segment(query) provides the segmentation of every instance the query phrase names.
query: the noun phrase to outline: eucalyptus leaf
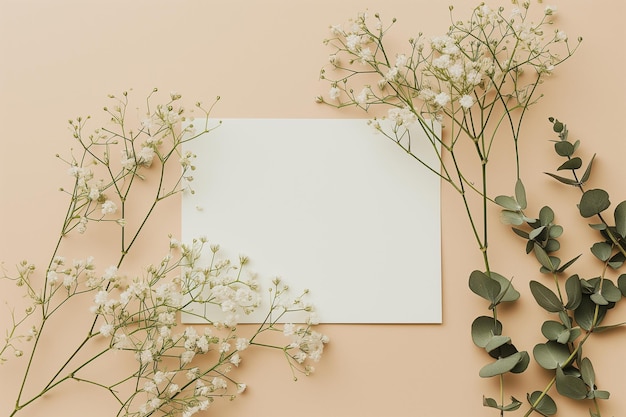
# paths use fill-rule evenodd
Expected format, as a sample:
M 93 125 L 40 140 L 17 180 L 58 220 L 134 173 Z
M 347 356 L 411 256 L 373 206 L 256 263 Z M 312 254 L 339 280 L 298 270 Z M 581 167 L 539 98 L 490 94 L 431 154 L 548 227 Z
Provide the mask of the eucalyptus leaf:
M 570 330 L 570 334 L 569 341 L 567 342 L 571 343 L 575 341 L 582 333 L 582 330 L 578 327 Z
M 549 340 L 556 341 L 558 337 L 564 330 L 569 330 L 562 323 L 555 321 L 545 321 L 542 326 L 541 329 L 542 334 Z
M 582 254 L 579 254 L 579 255 L 564 264 L 564 265 L 557 269 L 557 272 L 561 273 L 563 272 L 577 260 Z
M 579 326 L 586 331 L 590 331 L 594 327 L 600 324 L 606 314 L 606 307 L 598 305 L 591 300 L 589 296 L 584 295 L 580 304 L 574 311 L 574 317 Z M 596 309 L 597 311 L 597 318 L 596 315 Z
M 506 412 L 509 411 L 514 411 L 520 408 L 522 404 L 523 403 L 517 400 L 513 397 L 511 397 L 512 402 L 502 407 L 502 410 Z
M 605 190 L 599 189 L 593 189 L 584 192 L 579 204 L 579 210 L 582 217 L 587 218 L 599 214 L 605 210 L 610 206 L 609 194 Z
M 514 411 L 520 408 L 522 403 L 513 397 L 511 397 L 511 403 L 503 406 L 499 405 L 495 399 L 491 398 L 487 398 L 483 397 L 483 406 L 498 409 L 504 411 Z
M 563 232 L 563 227 L 559 225 L 552 225 L 549 230 L 549 234 L 550 238 L 554 238 L 555 239 L 561 236 Z
M 576 186 L 580 185 L 579 181 L 574 180 L 574 179 L 567 178 L 554 174 L 547 172 L 545 172 L 545 174 L 550 176 L 560 182 L 567 185 L 572 185 Z
M 495 399 L 483 397 L 483 406 L 493 408 L 500 409 L 500 407 Z
M 595 304 L 599 305 L 604 306 L 609 304 L 609 301 L 600 293 L 595 293 L 591 295 L 590 298 Z
M 572 321 L 570 316 L 569 315 L 566 310 L 563 310 L 558 312 L 559 319 L 560 319 L 562 324 L 568 329 L 572 329 Z
M 526 195 L 525 188 L 521 180 L 521 179 L 518 178 L 515 185 L 515 198 L 519 204 L 522 210 L 527 208 L 527 200 Z
M 498 294 L 496 303 L 507 302 L 511 302 L 515 301 L 520 298 L 520 293 L 514 288 L 512 284 L 512 280 L 509 280 L 503 276 L 499 274 L 494 272 L 490 272 L 490 277 L 495 280 L 500 284 L 501 289 L 499 294 Z
M 603 400 L 609 399 L 610 395 L 611 394 L 607 391 L 599 390 L 593 390 L 594 398 L 601 399 L 605 399 Z
M 619 269 L 626 261 L 626 258 L 622 252 L 617 252 L 616 254 L 609 259 L 608 264 L 611 268 L 615 269 Z
M 626 201 L 621 201 L 616 207 L 614 212 L 614 216 L 616 228 L 617 233 L 623 238 L 626 238 Z
M 548 416 L 556 414 L 557 410 L 556 404 L 552 398 L 547 394 L 543 394 L 541 391 L 536 391 L 531 394 L 527 396 L 527 399 L 533 409 L 545 416 Z
M 541 226 L 541 227 L 534 229 L 529 233 L 529 239 L 536 240 L 542 233 L 546 232 L 546 226 Z M 543 240 L 543 238 L 540 239 Z
M 527 369 L 530 362 L 530 356 L 526 351 L 522 351 L 520 352 L 521 358 L 517 365 L 513 368 L 512 368 L 510 372 L 518 374 L 523 372 Z
M 574 146 L 573 144 L 567 141 L 560 141 L 555 143 L 555 149 L 556 153 L 560 156 L 566 157 L 570 157 L 574 152 L 575 151 Z
M 541 208 L 539 215 L 539 219 L 542 225 L 547 225 L 554 221 L 554 214 L 553 210 L 549 207 L 545 206 Z
M 545 245 L 544 249 L 546 253 L 550 253 L 558 251 L 560 248 L 560 244 L 557 240 L 553 239 L 548 239 L 548 240 Z
M 598 223 L 600 224 L 589 224 L 589 225 L 592 229 L 600 231 L 605 230 L 606 230 L 607 226 L 603 223 Z
M 595 374 L 594 369 L 590 360 L 586 357 L 581 360 L 580 369 L 582 378 L 586 385 L 592 389 L 595 389 Z
M 552 272 L 556 269 L 555 268 L 550 258 L 543 248 L 539 245 L 536 242 L 533 247 L 535 255 L 540 264 L 549 271 Z
M 479 316 L 473 322 L 471 328 L 472 339 L 475 345 L 484 349 L 494 335 L 501 335 L 502 329 L 502 323 L 489 316 Z
M 528 254 L 533 251 L 534 246 L 535 244 L 536 243 L 531 240 L 528 240 L 526 244 L 526 249 L 525 247 L 526 254 Z
M 605 242 L 595 242 L 591 248 L 591 252 L 600 260 L 604 262 L 608 260 L 611 257 L 612 247 L 611 245 Z
M 479 371 L 479 376 L 483 378 L 487 378 L 503 374 L 508 372 L 515 367 L 522 358 L 522 356 L 519 352 L 504 358 L 497 359 L 496 361 L 486 365 Z
M 507 210 L 502 210 L 500 214 L 500 219 L 503 224 L 508 224 L 518 226 L 524 223 L 523 215 L 519 212 Z
M 602 294 L 608 301 L 613 303 L 617 302 L 621 300 L 622 294 L 619 288 L 609 279 L 606 278 L 602 280 Z
M 594 154 L 591 159 L 586 169 L 586 170 L 581 178 L 580 183 L 583 184 L 587 182 L 590 176 L 593 163 L 594 160 L 596 155 Z
M 522 208 L 520 204 L 515 200 L 515 198 L 508 196 L 501 195 L 496 197 L 495 196 L 494 202 L 495 200 L 495 203 L 504 208 L 513 211 L 518 211 Z
M 529 283 L 531 292 L 539 305 L 546 310 L 550 312 L 558 312 L 564 309 L 563 305 L 555 293 L 544 285 L 534 280 Z
M 525 239 L 528 239 L 529 237 L 529 233 L 523 230 L 513 227 L 512 228 L 513 232 L 519 236 Z
M 500 284 L 494 279 L 480 271 L 476 270 L 470 274 L 469 283 L 470 289 L 476 294 L 490 302 L 493 305 L 496 301 L 501 289 Z
M 606 278 L 602 279 L 598 278 L 593 278 L 588 281 L 593 287 L 593 293 L 601 293 L 602 295 L 608 302 L 613 303 L 618 302 L 622 296 L 621 292 L 610 279 Z
M 569 310 L 574 310 L 580 305 L 582 298 L 582 290 L 579 275 L 572 275 L 566 280 L 565 287 L 566 293 L 568 298 L 568 302 L 564 307 Z
M 574 170 L 579 169 L 582 165 L 582 161 L 579 157 L 575 157 L 573 158 L 568 160 L 558 167 L 557 170 Z
M 613 324 L 614 325 L 599 326 L 594 329 L 595 334 L 596 333 L 601 333 L 605 332 L 622 327 L 626 325 L 626 321 L 621 323 Z
M 618 287 L 620 290 L 623 296 L 626 297 L 626 274 L 623 274 L 618 277 Z
M 501 336 L 493 336 L 489 341 L 485 347 L 486 352 L 491 352 L 496 349 L 502 346 L 511 342 L 511 338 L 507 336 L 503 336 L 499 335 Z
M 532 352 L 536 362 L 543 368 L 549 370 L 556 369 L 567 361 L 570 355 L 570 352 L 567 346 L 568 345 L 560 344 L 554 341 L 549 341 L 545 343 L 536 345 Z
M 571 337 L 571 330 L 567 329 L 564 329 L 558 336 L 556 340 L 556 342 L 562 344 L 566 344 L 570 341 Z
M 554 132 L 559 133 L 561 133 L 565 127 L 563 123 L 551 117 L 551 118 L 548 119 L 552 122 L 553 122 L 553 128 Z
M 560 394 L 569 398 L 575 399 L 579 400 L 587 397 L 587 387 L 582 379 L 571 375 L 566 375 L 559 366 L 556 370 L 556 386 L 557 390 Z

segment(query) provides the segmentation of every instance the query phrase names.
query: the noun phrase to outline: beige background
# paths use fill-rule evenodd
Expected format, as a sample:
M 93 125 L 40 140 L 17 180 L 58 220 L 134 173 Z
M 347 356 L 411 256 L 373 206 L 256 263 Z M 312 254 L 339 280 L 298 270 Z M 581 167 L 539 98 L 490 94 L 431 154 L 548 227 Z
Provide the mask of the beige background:
M 400 43 L 420 31 L 432 35 L 445 32 L 449 23 L 448 2 L 417 0 L 220 1 L 84 0 L 26 1 L 0 0 L 0 196 L 0 257 L 9 268 L 25 257 L 41 265 L 52 249 L 66 201 L 57 188 L 67 183 L 65 168 L 54 156 L 73 146 L 65 120 L 87 114 L 99 117 L 107 95 L 132 88 L 138 101 L 154 87 L 181 92 L 189 104 L 222 96 L 214 117 L 367 117 L 361 113 L 341 112 L 313 103 L 314 96 L 327 91 L 327 84 L 318 81 L 318 72 L 330 51 L 322 44 L 329 24 L 340 23 L 366 9 L 388 18 L 400 18 L 391 36 Z M 336 325 L 323 327 L 333 340 L 314 376 L 292 383 L 288 368 L 279 357 L 256 351 L 246 355 L 241 374 L 251 389 L 233 403 L 217 404 L 215 411 L 223 416 L 318 416 L 375 417 L 497 415 L 481 406 L 483 395 L 498 397 L 496 380 L 480 380 L 478 370 L 489 359 L 470 340 L 469 329 L 474 316 L 488 313 L 483 302 L 466 288 L 468 273 L 482 265 L 455 194 L 443 189 L 443 325 Z M 553 139 L 546 118 L 553 115 L 569 123 L 571 135 L 583 141 L 582 152 L 587 157 L 597 151 L 595 175 L 590 186 L 607 186 L 615 203 L 626 198 L 621 179 L 623 175 L 625 88 L 623 84 L 625 3 L 617 0 L 598 2 L 573 0 L 553 2 L 559 7 L 558 23 L 571 37 L 584 36 L 582 49 L 551 78 L 543 90 L 547 97 L 533 109 L 523 135 L 524 176 L 533 209 L 549 203 L 566 229 L 562 259 L 585 253 L 578 272 L 591 278 L 600 272 L 586 251 L 594 235 L 577 218 L 575 204 L 579 194 L 552 183 L 541 172 L 557 166 L 548 140 Z M 523 254 L 523 245 L 503 226 L 494 221 L 492 240 L 493 269 L 514 278 L 524 299 L 504 313 L 505 329 L 519 346 L 529 350 L 541 340 L 538 320 L 547 318 L 534 303 L 527 288 L 528 279 L 540 279 L 535 263 Z M 603 403 L 603 416 L 623 415 L 626 406 L 624 349 L 626 334 L 620 330 L 590 342 L 586 352 L 594 361 L 600 388 L 612 391 L 613 399 Z M 84 387 L 71 385 L 20 415 L 112 415 L 112 404 Z M 45 376 L 65 341 L 72 340 L 74 323 L 86 312 L 74 311 L 58 324 L 36 372 Z M 523 376 L 507 377 L 507 394 L 524 400 L 527 391 L 541 390 L 550 377 L 534 365 Z M 24 365 L 18 359 L 0 367 L 0 414 L 4 415 L 16 389 L 13 376 Z M 149 238 L 161 239 L 169 233 L 179 233 L 178 206 L 174 203 L 151 227 Z M 493 169 L 493 194 L 512 193 L 513 178 L 505 165 Z M 586 415 L 591 404 L 560 400 L 560 416 Z M 2 283 L 2 298 L 19 304 L 18 291 Z M 455 16 L 465 19 L 471 2 L 459 1 Z M 6 306 L 0 306 L 3 331 L 8 319 Z M 611 346 L 598 356 L 598 340 Z M 101 372 L 124 363 L 108 364 Z M 624 320 L 625 308 L 618 315 Z

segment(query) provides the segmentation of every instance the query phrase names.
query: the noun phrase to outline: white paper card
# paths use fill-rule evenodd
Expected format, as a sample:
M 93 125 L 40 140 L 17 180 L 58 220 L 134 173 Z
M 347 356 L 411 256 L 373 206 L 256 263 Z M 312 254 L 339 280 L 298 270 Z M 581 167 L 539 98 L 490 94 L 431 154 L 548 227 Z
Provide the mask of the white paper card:
M 247 255 L 251 261 L 249 266 L 269 288 L 271 279 L 279 275 L 296 293 L 307 287 L 322 323 L 441 323 L 440 180 L 389 139 L 377 132 L 363 119 L 224 119 L 220 127 L 184 146 L 197 155 L 192 186 L 196 193 L 184 195 L 182 206 L 182 240 L 187 241 L 204 235 L 210 243 L 219 244 L 225 254 L 235 261 L 240 253 Z M 420 127 L 416 126 L 412 131 L 412 151 L 432 166 L 439 166 L 436 154 Z M 263 315 L 245 316 L 243 322 L 259 322 Z M 183 322 L 194 322 L 195 317 L 183 314 Z M 195 119 L 194 124 L 204 124 L 203 120 Z

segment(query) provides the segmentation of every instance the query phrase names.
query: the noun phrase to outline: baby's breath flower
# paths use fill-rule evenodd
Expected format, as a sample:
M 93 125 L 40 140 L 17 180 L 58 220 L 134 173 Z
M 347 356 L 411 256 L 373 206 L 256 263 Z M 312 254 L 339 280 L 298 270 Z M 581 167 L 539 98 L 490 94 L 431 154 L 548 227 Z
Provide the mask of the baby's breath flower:
M 463 108 L 468 109 L 474 104 L 474 98 L 469 95 L 464 95 L 459 99 L 459 103 Z
M 550 5 L 546 5 L 546 6 L 544 10 L 545 15 L 551 15 L 555 14 L 557 10 L 557 6 Z
M 107 200 L 102 204 L 101 211 L 103 215 L 112 214 L 116 212 L 117 211 L 117 207 L 115 203 L 111 200 Z
M 100 334 L 103 336 L 108 337 L 112 335 L 114 330 L 114 326 L 110 324 L 107 323 L 107 324 L 102 325 L 99 330 Z
M 246 349 L 249 345 L 250 344 L 248 339 L 241 337 L 243 338 L 238 338 L 236 341 L 236 348 L 238 351 L 242 351 Z
M 441 92 L 434 97 L 434 101 L 438 106 L 443 107 L 447 105 L 450 101 L 450 97 L 448 93 L 444 92 Z

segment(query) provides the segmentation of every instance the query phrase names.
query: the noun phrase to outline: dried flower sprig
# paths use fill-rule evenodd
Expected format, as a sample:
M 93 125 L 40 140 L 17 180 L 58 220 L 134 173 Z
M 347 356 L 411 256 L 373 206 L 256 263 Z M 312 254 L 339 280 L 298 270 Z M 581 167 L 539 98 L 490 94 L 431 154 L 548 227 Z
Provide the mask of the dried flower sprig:
M 509 402 L 505 400 L 504 374 L 524 372 L 530 361 L 530 353 L 516 349 L 509 336 L 504 335 L 497 311 L 500 304 L 517 300 L 520 295 L 509 278 L 493 271 L 489 256 L 489 233 L 488 204 L 496 202 L 489 192 L 488 170 L 495 141 L 508 137 L 513 143 L 511 159 L 515 174 L 516 195 L 525 195 L 521 179 L 518 147 L 522 128 L 529 109 L 541 98 L 540 85 L 553 74 L 557 67 L 573 55 L 582 39 L 572 42 L 564 31 L 553 27 L 556 8 L 548 5 L 538 13 L 531 12 L 531 3 L 513 1 L 510 10 L 503 7 L 492 8 L 483 2 L 474 8 L 469 19 L 462 21 L 451 16 L 455 8 L 450 7 L 451 25 L 444 35 L 428 37 L 421 33 L 410 39 L 406 48 L 396 46 L 388 37 L 396 19 L 387 25 L 378 14 L 361 13 L 346 25 L 330 26 L 331 37 L 324 42 L 332 48 L 327 66 L 321 70 L 320 78 L 329 83 L 328 95 L 317 96 L 317 101 L 339 108 L 356 107 L 366 111 L 376 107 L 386 109 L 384 118 L 392 121 L 390 130 L 375 117 L 369 123 L 404 152 L 454 188 L 461 199 L 475 240 L 483 259 L 484 269 L 472 271 L 469 278 L 469 288 L 488 302 L 491 315 L 478 317 L 472 325 L 472 337 L 475 344 L 486 351 L 493 359 L 478 372 L 482 378 L 497 377 L 500 383 L 499 399 L 485 398 L 484 405 L 499 410 L 500 414 L 519 409 L 523 403 L 514 398 Z M 415 152 L 406 125 L 419 124 L 424 131 L 439 164 L 431 167 L 422 155 Z M 433 120 L 443 124 L 443 135 L 439 135 L 433 127 Z M 477 207 L 469 198 L 475 196 L 481 201 Z M 474 150 L 472 159 L 465 155 L 468 149 Z M 479 179 L 472 178 L 470 172 L 479 172 Z M 529 398 L 532 406 L 537 398 Z
M 110 118 L 110 125 L 85 134 L 88 118 L 79 118 L 68 123 L 78 147 L 69 158 L 58 157 L 66 163 L 74 186 L 62 190 L 71 198 L 48 266 L 42 274 L 28 261 L 18 264 L 16 276 L 2 275 L 24 289 L 31 305 L 20 318 L 14 316 L 0 355 L 13 351 L 15 356 L 25 356 L 27 360 L 13 409 L 7 413 L 12 416 L 69 380 L 98 387 L 116 400 L 119 406 L 118 416 L 180 415 L 189 416 L 207 408 L 218 397 L 233 398 L 245 390 L 246 385 L 234 378 L 230 372 L 241 363 L 244 350 L 251 346 L 269 347 L 283 352 L 293 373 L 311 374 L 312 363 L 319 361 L 328 338 L 313 330 L 316 323 L 314 308 L 305 301 L 307 291 L 291 301 L 287 286 L 275 279 L 269 293 L 266 319 L 250 334 L 240 334 L 236 326 L 241 317 L 263 306 L 262 286 L 245 270 L 248 258 L 240 256 L 238 264 L 219 257 L 219 246 L 211 245 L 212 260 L 208 266 L 201 264 L 201 255 L 208 240 L 199 238 L 189 243 L 181 243 L 171 237 L 166 255 L 139 275 L 127 269 L 126 264 L 150 218 L 155 216 L 163 201 L 191 188 L 194 154 L 181 154 L 181 145 L 211 131 L 215 126 L 179 126 L 192 115 L 180 104 L 181 95 L 173 92 L 164 104 L 152 105 L 156 88 L 148 97 L 137 128 L 129 119 L 129 95 L 126 91 L 120 97 L 110 96 L 113 106 L 103 108 Z M 43 350 L 42 338 L 49 330 L 51 319 L 63 310 L 76 308 L 84 297 L 91 299 L 92 320 L 88 320 L 82 339 L 68 351 L 54 375 L 45 381 L 37 381 L 32 374 L 34 360 Z M 92 223 L 104 223 L 119 233 L 118 260 L 103 270 L 96 266 L 94 256 L 69 262 L 64 254 L 63 240 L 73 234 L 89 236 Z M 120 376 L 113 382 L 108 378 L 94 379 L 87 370 L 116 353 L 127 352 L 137 366 L 117 370 Z M 177 331 L 179 313 L 192 303 L 205 305 L 201 318 L 208 324 Z M 262 333 L 283 331 L 288 340 L 279 345 L 261 341 Z M 310 317 L 306 323 L 296 328 L 288 322 L 291 313 L 303 311 Z M 146 184 L 151 185 L 148 201 L 132 199 L 140 183 L 146 196 Z M 197 102 L 195 110 L 206 118 L 212 109 Z M 22 335 L 22 328 L 32 323 L 32 327 Z

